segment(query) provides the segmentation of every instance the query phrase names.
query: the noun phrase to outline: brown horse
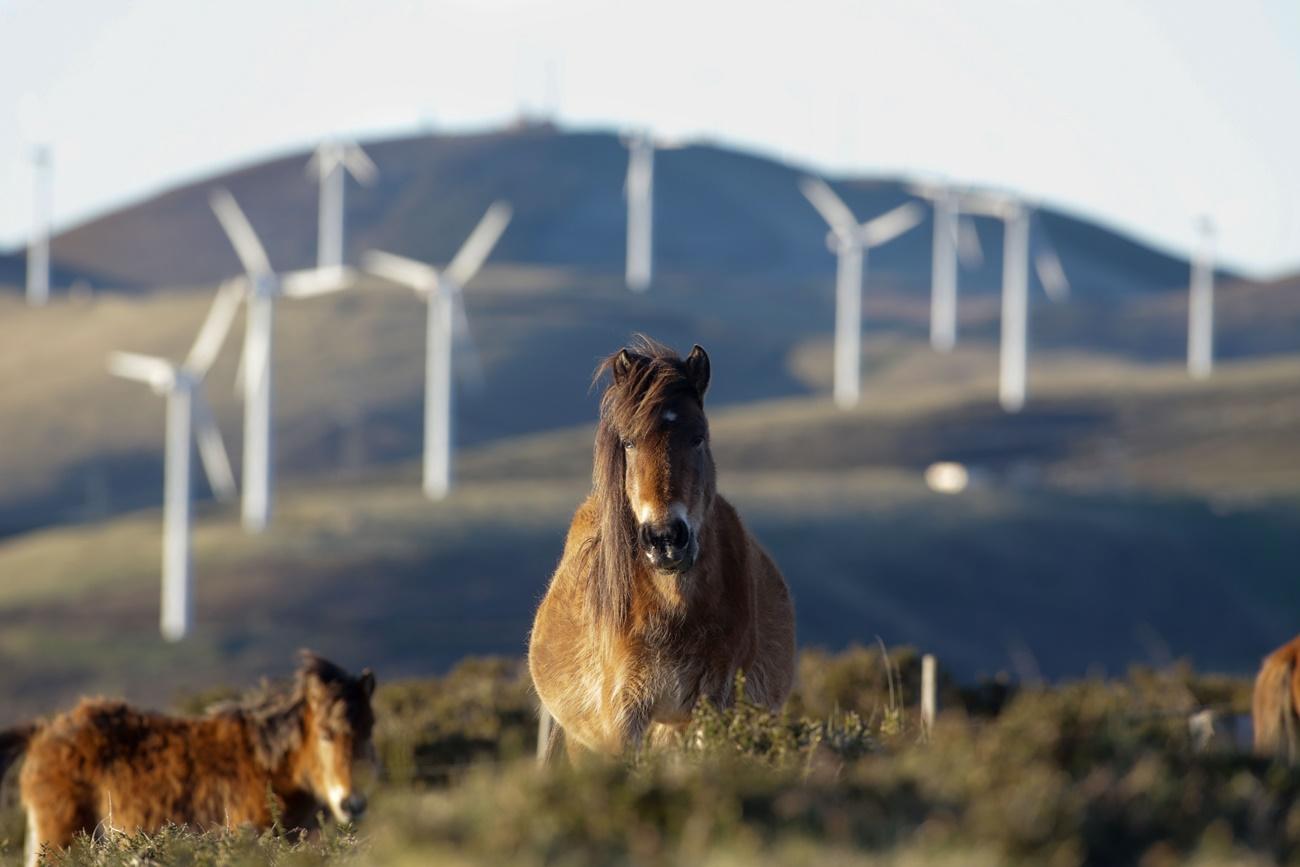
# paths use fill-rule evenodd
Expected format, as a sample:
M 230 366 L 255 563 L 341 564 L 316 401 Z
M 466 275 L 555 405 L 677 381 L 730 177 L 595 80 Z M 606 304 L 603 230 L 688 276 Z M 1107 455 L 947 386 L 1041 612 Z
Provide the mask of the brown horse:
M 611 379 L 603 395 L 594 451 L 593 489 L 571 522 L 562 558 L 537 613 L 530 640 L 529 663 L 537 694 L 565 736 L 571 756 L 576 746 L 608 753 L 662 737 L 685 724 L 700 697 L 724 707 L 731 701 L 736 672 L 745 672 L 747 698 L 776 710 L 788 697 L 795 668 L 794 611 L 786 583 L 772 560 L 747 531 L 734 508 L 716 492 L 716 477 L 703 401 L 710 379 L 710 360 L 698 344 L 684 361 L 673 351 L 644 337 L 637 344 L 606 359 L 597 369 L 597 381 L 608 373 Z
M 1259 754 L 1277 757 L 1292 762 L 1300 761 L 1300 636 L 1266 657 L 1255 682 L 1252 713 L 1255 752 Z
M 338 821 L 350 821 L 365 811 L 365 798 L 352 787 L 353 760 L 371 756 L 373 674 L 368 669 L 355 679 L 334 664 L 304 650 L 301 664 L 289 689 L 266 688 L 245 702 L 217 707 L 204 717 L 182 718 L 141 711 L 115 700 L 84 700 L 71 712 L 0 734 L 0 759 L 12 760 L 26 752 L 19 782 L 28 822 L 27 841 L 28 865 L 36 865 L 42 850 L 67 847 L 77 832 L 152 832 L 172 822 L 202 829 L 247 825 L 270 828 L 276 811 L 287 828 L 303 828 L 326 806 Z

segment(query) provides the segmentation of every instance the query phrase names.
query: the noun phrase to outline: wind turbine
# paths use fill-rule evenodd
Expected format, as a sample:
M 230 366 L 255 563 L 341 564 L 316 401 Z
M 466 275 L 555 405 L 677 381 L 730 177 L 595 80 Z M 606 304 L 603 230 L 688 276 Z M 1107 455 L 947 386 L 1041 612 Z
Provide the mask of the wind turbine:
M 164 639 L 174 642 L 187 636 L 193 613 L 191 450 L 191 433 L 195 436 L 203 468 L 217 499 L 223 502 L 234 500 L 235 484 L 224 442 L 201 386 L 226 337 L 244 292 L 241 280 L 231 280 L 221 285 L 188 356 L 179 366 L 158 357 L 122 352 L 109 354 L 108 370 L 116 376 L 146 383 L 158 394 L 166 397 L 162 578 L 160 627 Z
M 352 278 L 351 270 L 344 267 L 296 271 L 278 275 L 273 271 L 266 253 L 248 219 L 228 191 L 219 188 L 211 194 L 210 203 L 245 270 L 247 277 L 247 314 L 242 365 L 242 379 L 244 395 L 244 418 L 242 518 L 245 529 L 251 532 L 261 532 L 268 526 L 273 508 L 272 495 L 274 469 L 272 428 L 274 307 L 277 297 L 302 298 L 311 297 L 347 288 Z
M 922 209 L 916 203 L 907 203 L 860 225 L 852 212 L 823 180 L 806 176 L 800 183 L 800 190 L 829 225 L 828 246 L 837 256 L 837 290 L 834 356 L 834 400 L 842 408 L 850 408 L 858 403 L 860 392 L 860 346 L 862 321 L 861 304 L 867 251 L 890 241 L 916 226 L 922 218 Z
M 1037 220 L 1037 209 L 1015 198 L 1004 195 L 973 193 L 961 197 L 962 211 L 998 218 L 1004 222 L 1004 241 L 1001 314 L 999 400 L 1005 412 L 1018 412 L 1025 404 L 1026 382 L 1029 271 L 1031 251 L 1031 227 Z M 1045 243 L 1040 245 L 1033 262 L 1045 292 L 1052 301 L 1062 301 L 1069 295 L 1069 284 L 1057 254 Z
M 468 322 L 463 303 L 463 287 L 479 270 L 506 228 L 512 216 L 511 205 L 499 200 L 491 205 L 449 264 L 441 271 L 423 262 L 381 251 L 368 251 L 363 258 L 363 266 L 367 271 L 411 288 L 427 302 L 427 321 L 423 473 L 423 489 L 430 499 L 438 500 L 446 497 L 451 487 L 452 415 L 452 367 L 454 344 L 459 333 L 462 339 L 468 338 Z
M 332 140 L 321 143 L 307 165 L 309 174 L 314 171 L 318 176 L 320 188 L 318 222 L 317 267 L 321 269 L 342 267 L 344 258 L 345 189 L 347 173 L 351 174 L 358 182 L 367 185 L 372 183 L 378 172 L 374 163 L 356 143 Z
M 648 134 L 643 133 L 624 138 L 629 151 L 629 160 L 624 192 L 627 204 L 626 282 L 628 288 L 634 292 L 645 292 L 649 287 L 652 279 L 653 263 L 653 179 L 655 144 Z
M 971 222 L 960 217 L 960 194 L 950 186 L 938 184 L 917 184 L 909 188 L 910 193 L 931 203 L 934 216 L 930 330 L 931 345 L 937 351 L 950 352 L 956 344 L 957 324 L 958 264 L 974 264 L 982 260 L 978 237 Z
M 26 299 L 30 306 L 43 306 L 48 300 L 50 285 L 50 223 L 52 212 L 52 162 L 50 148 L 46 145 L 40 145 L 34 148 L 32 158 L 34 178 L 33 227 L 27 250 L 26 267 Z
M 1193 378 L 1202 379 L 1210 376 L 1213 366 L 1214 300 L 1214 225 L 1208 217 L 1202 217 L 1198 222 L 1198 230 L 1202 241 L 1192 260 L 1189 294 L 1188 355 L 1188 371 Z

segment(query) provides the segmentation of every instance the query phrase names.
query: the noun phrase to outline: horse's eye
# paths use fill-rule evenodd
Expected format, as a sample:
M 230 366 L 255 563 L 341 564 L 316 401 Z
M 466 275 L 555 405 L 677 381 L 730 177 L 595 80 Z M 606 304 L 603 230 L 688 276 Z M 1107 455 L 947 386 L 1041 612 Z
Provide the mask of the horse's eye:
M 691 438 L 691 446 L 698 448 L 704 444 L 705 438 L 701 435 L 697 435 Z
M 625 450 L 630 450 L 634 448 L 635 444 L 633 440 L 629 439 L 625 439 L 622 441 L 622 445 Z

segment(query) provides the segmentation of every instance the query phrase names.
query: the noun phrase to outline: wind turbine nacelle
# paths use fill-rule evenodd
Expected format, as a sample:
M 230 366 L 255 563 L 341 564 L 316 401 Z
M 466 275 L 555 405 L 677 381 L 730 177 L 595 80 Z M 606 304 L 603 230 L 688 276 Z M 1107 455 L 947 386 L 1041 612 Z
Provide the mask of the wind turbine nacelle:
M 852 237 L 848 237 L 833 229 L 827 232 L 826 239 L 826 244 L 829 251 L 837 255 L 850 250 L 857 246 L 861 246 L 859 239 Z
M 251 295 L 256 298 L 268 298 L 278 296 L 280 287 L 278 278 L 273 274 L 264 274 L 259 276 L 252 281 L 251 290 Z

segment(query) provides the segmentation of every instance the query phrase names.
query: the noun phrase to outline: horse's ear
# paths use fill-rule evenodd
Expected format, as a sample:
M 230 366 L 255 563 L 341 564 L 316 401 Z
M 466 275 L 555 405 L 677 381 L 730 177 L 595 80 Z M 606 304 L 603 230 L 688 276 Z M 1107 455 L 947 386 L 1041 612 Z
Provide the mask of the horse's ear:
M 376 684 L 375 674 L 368 666 L 361 673 L 359 677 L 359 682 L 361 686 L 368 698 L 373 696 Z
M 615 356 L 611 365 L 613 380 L 616 385 L 621 385 L 635 369 L 638 364 L 644 361 L 644 357 L 624 348 Z
M 708 355 L 700 345 L 696 344 L 686 359 L 685 363 L 688 376 L 695 387 L 700 398 L 702 400 L 708 387 L 710 379 L 710 361 Z

